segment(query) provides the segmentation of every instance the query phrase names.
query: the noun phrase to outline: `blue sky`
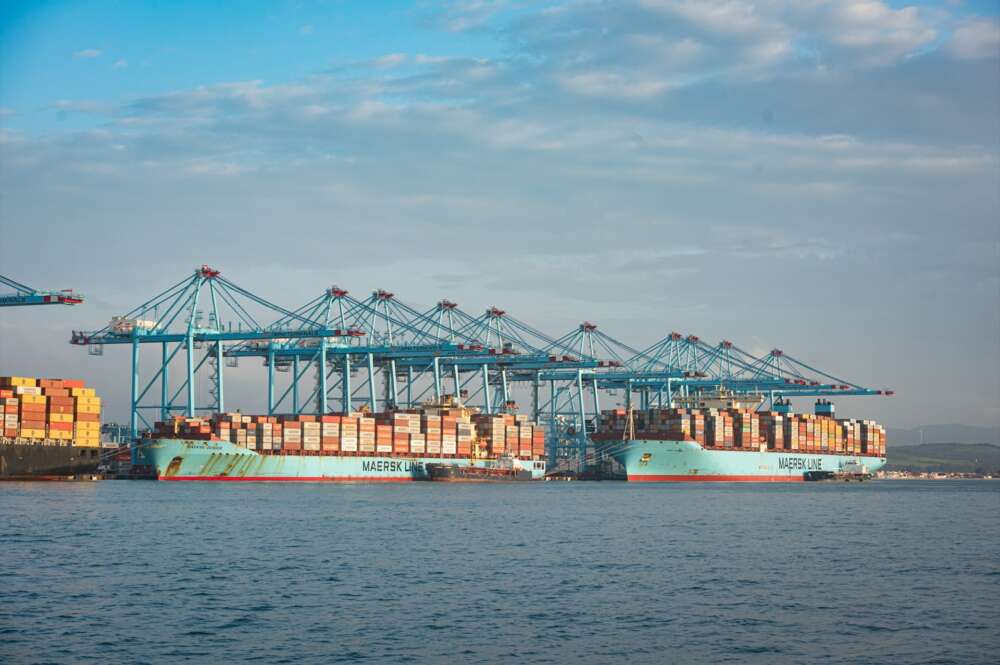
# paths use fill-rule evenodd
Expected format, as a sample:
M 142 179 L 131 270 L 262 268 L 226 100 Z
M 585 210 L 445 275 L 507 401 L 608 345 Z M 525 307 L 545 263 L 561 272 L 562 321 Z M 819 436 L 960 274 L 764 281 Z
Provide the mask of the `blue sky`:
M 530 2 L 453 2 L 348 2 L 11 2 L 0 7 L 0 256 L 5 274 L 43 287 L 73 286 L 93 296 L 86 308 L 56 312 L 16 311 L 0 318 L 0 370 L 87 375 L 116 403 L 125 401 L 125 353 L 91 359 L 64 343 L 70 328 L 94 328 L 205 262 L 218 264 L 232 279 L 286 304 L 300 303 L 334 281 L 361 293 L 383 286 L 420 305 L 448 297 L 475 311 L 495 303 L 558 335 L 585 318 L 639 347 L 675 329 L 711 340 L 729 338 L 759 353 L 778 346 L 861 383 L 896 388 L 894 399 L 845 403 L 849 415 L 875 415 L 895 427 L 952 421 L 1000 423 L 1000 35 L 996 2 L 881 3 L 867 0 Z

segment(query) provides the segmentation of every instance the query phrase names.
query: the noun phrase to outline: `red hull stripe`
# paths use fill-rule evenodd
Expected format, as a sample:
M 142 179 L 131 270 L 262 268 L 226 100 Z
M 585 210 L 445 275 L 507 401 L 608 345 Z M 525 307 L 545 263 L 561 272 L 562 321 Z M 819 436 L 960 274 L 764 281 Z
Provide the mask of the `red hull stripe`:
M 804 481 L 804 476 L 780 475 L 632 475 L 628 477 L 628 482 L 799 482 Z
M 172 476 L 166 477 L 162 476 L 157 479 L 164 481 L 199 481 L 222 482 L 322 482 L 358 483 L 381 482 L 411 482 L 415 479 L 411 477 L 368 477 L 346 476 L 339 477 L 329 476 L 310 477 L 306 476 L 296 477 L 261 476 Z

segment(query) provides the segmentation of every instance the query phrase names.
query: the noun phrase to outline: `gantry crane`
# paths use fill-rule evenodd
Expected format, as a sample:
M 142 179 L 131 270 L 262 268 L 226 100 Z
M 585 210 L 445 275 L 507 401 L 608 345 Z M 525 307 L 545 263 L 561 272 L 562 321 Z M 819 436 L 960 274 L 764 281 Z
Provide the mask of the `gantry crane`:
M 13 288 L 15 292 L 11 294 L 0 294 L 0 307 L 38 305 L 75 305 L 83 303 L 84 299 L 82 295 L 75 293 L 71 288 L 58 291 L 41 291 L 30 287 L 4 276 L 0 274 L 0 284 Z
M 74 331 L 71 342 L 99 356 L 107 344 L 132 346 L 131 433 L 151 424 L 150 411 L 163 420 L 179 410 L 191 414 L 224 410 L 223 366 L 236 367 L 240 358 L 260 358 L 266 370 L 267 413 L 327 413 L 335 403 L 346 413 L 361 405 L 373 411 L 414 406 L 426 398 L 441 399 L 449 388 L 466 403 L 489 413 L 516 409 L 519 396 L 529 405 L 533 419 L 548 426 L 547 449 L 551 461 L 577 459 L 582 466 L 587 458 L 590 436 L 602 415 L 597 392 L 606 390 L 628 409 L 661 407 L 719 393 L 776 398 L 827 396 L 892 395 L 892 391 L 871 389 L 833 376 L 777 350 L 758 358 L 726 340 L 714 345 L 676 331 L 641 351 L 600 331 L 595 323 L 585 322 L 560 338 L 550 336 L 495 306 L 476 317 L 445 299 L 426 312 L 400 301 L 392 292 L 380 289 L 364 300 L 354 299 L 345 288 L 330 287 L 298 309 L 285 309 L 234 284 L 206 265 L 173 286 L 97 331 Z M 148 344 L 160 346 L 160 360 L 148 380 L 139 381 L 139 347 Z M 199 400 L 195 388 L 203 368 L 208 371 L 208 398 Z M 180 374 L 169 371 L 175 357 L 184 366 Z M 55 294 L 79 302 L 80 297 L 65 293 Z M 24 292 L 39 293 L 4 279 Z

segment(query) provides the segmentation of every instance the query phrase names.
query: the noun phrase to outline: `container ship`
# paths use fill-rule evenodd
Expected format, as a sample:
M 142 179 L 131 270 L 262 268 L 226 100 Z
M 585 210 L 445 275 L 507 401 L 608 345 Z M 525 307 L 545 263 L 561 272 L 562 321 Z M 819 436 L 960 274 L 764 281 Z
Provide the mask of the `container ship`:
M 797 482 L 819 472 L 841 473 L 848 470 L 872 474 L 885 466 L 885 429 L 873 421 L 837 419 L 833 417 L 833 404 L 820 400 L 816 414 L 795 414 L 787 410 L 762 412 L 740 406 L 696 409 L 678 408 L 631 411 L 620 409 L 603 413 L 599 430 L 593 437 L 603 454 L 610 456 L 624 467 L 629 482 L 710 481 L 737 482 Z
M 311 482 L 402 482 L 429 479 L 428 465 L 453 465 L 459 468 L 507 469 L 512 463 L 538 480 L 545 477 L 544 431 L 525 416 L 480 414 L 448 399 L 416 409 L 397 410 L 374 414 L 366 412 L 318 415 L 254 416 L 237 413 L 218 414 L 209 418 L 177 418 L 156 424 L 152 432 L 135 447 L 135 464 L 157 479 L 167 481 L 288 481 Z
M 96 474 L 101 461 L 100 434 L 101 401 L 94 390 L 85 386 L 81 380 L 4 376 L 0 380 L 0 411 L 2 418 L 0 437 L 0 480 L 51 480 Z

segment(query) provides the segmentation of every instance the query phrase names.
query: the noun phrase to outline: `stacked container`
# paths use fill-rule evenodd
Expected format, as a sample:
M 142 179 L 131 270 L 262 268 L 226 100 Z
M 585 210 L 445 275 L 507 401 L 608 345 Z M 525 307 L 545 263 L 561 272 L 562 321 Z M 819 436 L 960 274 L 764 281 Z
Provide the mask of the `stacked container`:
M 83 447 L 100 447 L 100 417 L 101 401 L 93 389 L 85 387 L 83 381 L 66 379 L 40 379 L 32 377 L 0 376 L 0 412 L 2 416 L 0 431 L 5 438 L 22 439 L 47 442 L 58 445 L 71 445 Z
M 705 447 L 758 450 L 765 442 L 768 450 L 786 450 L 812 453 L 885 456 L 885 429 L 871 420 L 840 420 L 824 415 L 765 412 L 737 409 L 713 409 L 695 410 L 676 408 L 635 411 L 632 415 L 635 437 L 643 439 L 694 441 Z M 622 438 L 627 426 L 628 417 L 624 408 L 603 412 L 595 440 L 614 440 Z
M 237 413 L 220 414 L 211 418 L 189 418 L 178 416 L 155 425 L 153 435 L 159 437 L 226 440 L 246 448 L 268 454 L 316 455 L 320 454 L 357 455 L 414 455 L 424 457 L 466 457 L 476 454 L 509 454 L 525 459 L 538 459 L 545 455 L 545 431 L 530 421 L 527 416 L 501 415 L 495 416 L 477 415 L 467 408 L 426 407 L 422 409 L 388 412 L 375 415 L 365 412 L 345 414 L 282 416 L 250 416 Z M 477 440 L 477 429 L 484 437 Z

